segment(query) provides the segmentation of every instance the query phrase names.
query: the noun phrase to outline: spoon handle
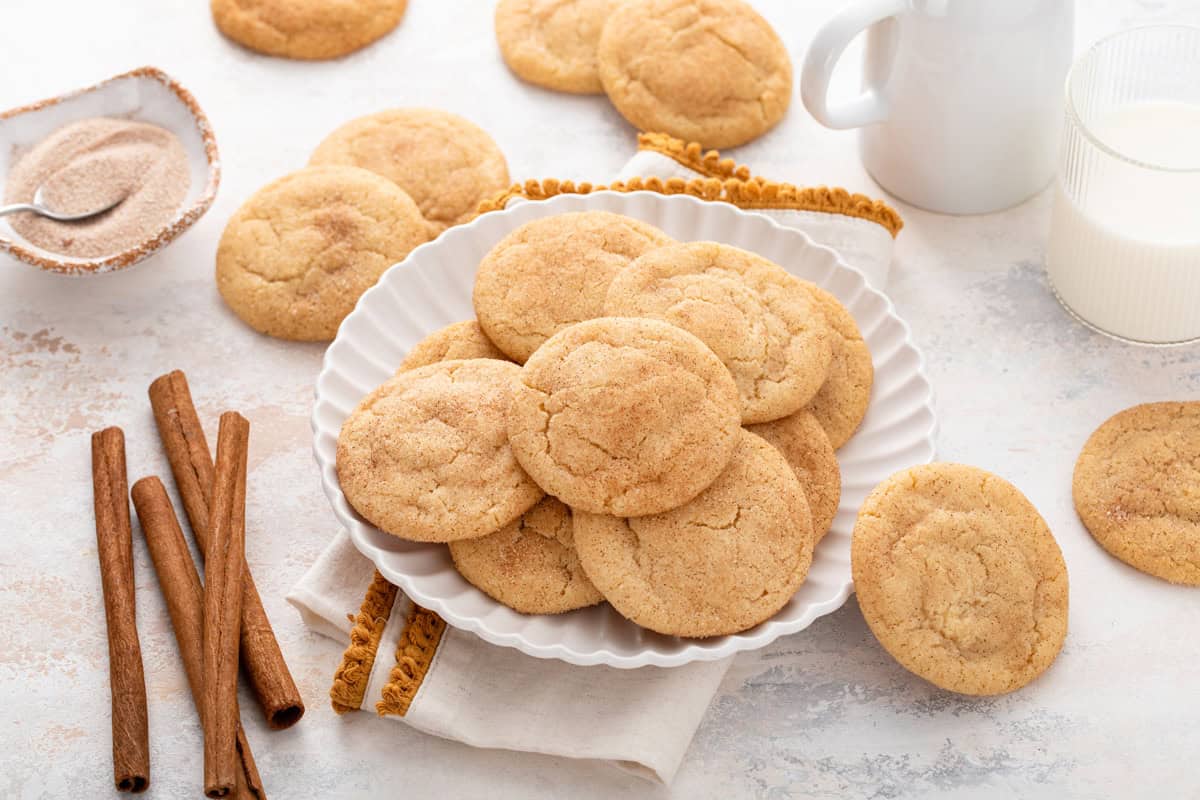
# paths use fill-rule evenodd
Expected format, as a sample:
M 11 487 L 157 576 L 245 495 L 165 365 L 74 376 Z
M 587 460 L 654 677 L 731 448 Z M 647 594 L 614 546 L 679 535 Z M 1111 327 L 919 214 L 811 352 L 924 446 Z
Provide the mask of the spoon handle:
M 105 207 L 80 213 L 64 213 L 55 211 L 39 204 L 36 194 L 33 203 L 20 203 L 0 206 L 0 217 L 19 212 L 30 212 L 46 218 L 61 222 L 73 222 L 86 220 L 100 215 L 114 208 L 122 202 L 124 198 L 119 199 Z
M 0 206 L 0 217 L 6 216 L 15 213 L 24 212 L 43 213 L 43 209 L 35 205 L 27 203 L 18 203 L 8 205 Z

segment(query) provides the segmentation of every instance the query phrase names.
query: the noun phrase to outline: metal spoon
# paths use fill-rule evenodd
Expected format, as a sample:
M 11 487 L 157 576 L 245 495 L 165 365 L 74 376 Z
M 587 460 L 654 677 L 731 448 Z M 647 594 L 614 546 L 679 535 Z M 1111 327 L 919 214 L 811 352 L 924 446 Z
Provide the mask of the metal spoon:
M 43 187 L 39 187 L 35 193 L 32 203 L 20 203 L 0 206 L 0 217 L 19 212 L 29 212 L 61 222 L 71 222 L 80 221 L 92 218 L 111 210 L 123 202 L 126 196 L 119 197 L 114 201 L 101 208 L 80 213 L 71 214 L 58 212 L 45 206 L 42 196 Z

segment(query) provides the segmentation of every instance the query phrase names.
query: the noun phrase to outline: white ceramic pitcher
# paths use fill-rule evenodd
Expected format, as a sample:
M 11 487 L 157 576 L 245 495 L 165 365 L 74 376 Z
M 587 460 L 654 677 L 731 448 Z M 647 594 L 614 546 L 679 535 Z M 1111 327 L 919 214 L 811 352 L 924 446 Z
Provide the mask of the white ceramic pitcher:
M 1063 87 L 1073 52 L 1074 0 L 859 0 L 851 3 L 818 32 L 806 57 L 801 84 L 804 103 L 816 120 L 833 129 L 861 128 L 860 149 L 864 165 L 879 184 L 902 200 L 932 211 L 955 214 L 987 213 L 1020 203 L 1048 185 L 1055 173 L 1063 118 Z M 827 98 L 833 68 L 853 37 L 867 29 L 862 95 L 834 103 Z

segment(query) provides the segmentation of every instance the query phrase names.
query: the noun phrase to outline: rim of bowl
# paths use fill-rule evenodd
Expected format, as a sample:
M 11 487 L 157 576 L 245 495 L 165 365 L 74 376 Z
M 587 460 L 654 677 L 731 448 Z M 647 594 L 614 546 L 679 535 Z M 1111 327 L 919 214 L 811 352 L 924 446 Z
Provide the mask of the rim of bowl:
M 1083 138 L 1103 153 L 1124 163 L 1156 172 L 1185 174 L 1200 172 L 1200 162 L 1192 166 L 1176 167 L 1160 164 L 1134 157 L 1109 144 L 1099 137 L 1079 112 L 1075 95 L 1075 80 L 1082 71 L 1090 66 L 1103 50 L 1110 48 L 1121 41 L 1149 33 L 1176 31 L 1193 35 L 1200 49 L 1200 26 L 1184 24 L 1152 24 L 1139 26 L 1116 32 L 1100 38 L 1087 48 L 1072 64 L 1067 74 L 1065 85 L 1066 108 L 1070 123 L 1078 130 Z
M 220 157 L 212 125 L 193 94 L 165 71 L 153 66 L 143 66 L 113 76 L 84 87 L 1 112 L 0 120 L 8 119 L 63 103 L 98 90 L 117 81 L 140 78 L 149 78 L 163 84 L 188 110 L 203 142 L 208 170 L 204 189 L 195 201 L 164 227 L 144 241 L 112 255 L 90 259 L 79 259 L 68 257 L 50 257 L 34 251 L 19 241 L 0 235 L 0 248 L 19 260 L 47 271 L 72 276 L 98 275 L 120 270 L 138 263 L 164 248 L 195 223 L 210 208 L 216 197 L 221 175 Z

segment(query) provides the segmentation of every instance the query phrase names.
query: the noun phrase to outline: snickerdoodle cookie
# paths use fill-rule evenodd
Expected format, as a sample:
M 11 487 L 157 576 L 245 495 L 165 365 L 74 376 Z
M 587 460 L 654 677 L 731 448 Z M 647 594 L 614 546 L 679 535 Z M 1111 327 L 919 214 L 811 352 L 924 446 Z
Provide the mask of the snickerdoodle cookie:
M 400 370 L 413 369 L 442 361 L 480 358 L 507 360 L 506 356 L 489 340 L 475 320 L 468 320 L 449 325 L 427 336 L 416 344 L 401 363 Z
M 404 108 L 384 111 L 354 119 L 335 130 L 316 149 L 310 159 L 310 165 L 339 164 L 365 168 L 392 181 L 410 194 L 436 233 L 474 217 L 481 202 L 509 187 L 509 175 L 505 157 L 491 137 L 475 124 L 460 116 L 444 111 L 420 108 Z
M 866 415 L 870 399 L 874 374 L 872 356 L 853 316 L 832 294 L 810 282 L 804 282 L 832 330 L 832 357 L 828 377 L 807 408 L 824 428 L 834 449 L 842 447 L 853 435 Z
M 802 410 L 779 420 L 750 426 L 746 429 L 760 436 L 779 449 L 795 473 L 805 493 L 812 516 L 814 541 L 819 542 L 830 529 L 838 509 L 841 493 L 841 474 L 835 452 L 821 425 L 809 411 Z
M 648 251 L 673 241 L 661 230 L 632 218 L 607 212 L 592 211 L 551 216 L 527 222 L 500 241 L 480 263 L 472 296 L 480 325 L 497 346 L 521 364 L 547 339 L 567 326 L 603 315 L 605 297 L 611 280 L 634 259 Z
M 1200 401 L 1145 403 L 1122 411 L 1104 422 L 1088 439 L 1076 463 L 1073 482 L 1074 503 L 1081 520 L 1106 551 L 1139 570 L 1175 583 L 1200 587 Z
M 508 416 L 509 441 L 518 461 L 540 486 L 578 511 L 633 516 L 663 512 L 689 501 L 716 479 L 728 462 L 739 436 L 739 405 L 736 384 L 718 358 L 699 339 L 674 326 L 656 320 L 598 318 L 562 330 L 540 347 L 523 366 Z
M 338 438 L 336 462 L 339 483 L 350 505 L 375 526 L 398 537 L 416 541 L 442 542 L 487 535 L 510 523 L 534 506 L 544 494 L 515 461 L 505 433 L 505 413 L 521 368 L 509 362 L 490 359 L 446 361 L 399 373 L 367 396 L 344 422 Z
M 529 82 L 559 91 L 583 94 L 602 94 L 604 90 L 599 77 L 597 59 L 597 47 L 605 21 L 622 0 L 501 0 L 496 7 L 495 18 L 496 37 L 504 60 L 516 75 Z
M 800 484 L 781 454 L 763 439 L 741 430 L 732 460 L 715 482 L 691 502 L 668 512 L 643 517 L 625 518 L 575 512 L 575 543 L 586 574 L 617 611 L 639 625 L 667 635 L 702 637 L 730 634 L 745 630 L 771 617 L 790 600 L 807 575 L 811 563 L 813 543 L 811 517 Z
M 262 333 L 290 340 L 323 341 L 332 339 L 344 317 L 352 310 L 359 297 L 378 280 L 381 274 L 429 237 L 428 227 L 410 197 L 393 183 L 371 172 L 351 167 L 306 168 L 271 183 L 253 195 L 230 219 L 219 242 L 216 259 L 216 278 L 219 291 L 230 308 L 249 325 Z
M 765 422 L 792 414 L 810 401 L 825 382 L 830 369 L 832 332 L 806 284 L 773 262 L 747 251 L 715 242 L 694 242 L 661 247 L 640 257 L 611 281 L 604 307 L 607 315 L 648 317 L 664 320 L 695 334 L 717 354 L 735 378 L 741 396 L 743 424 Z
M 1025 686 L 1050 666 L 1062 647 L 1067 630 L 1068 578 L 1061 551 L 1041 515 L 1011 483 L 978 468 L 957 464 L 937 463 L 905 469 L 882 482 L 864 501 L 855 526 L 851 552 L 854 583 L 862 613 L 879 642 L 903 667 L 944 689 L 965 694 L 992 696 Z
M 499 602 L 519 612 L 529 614 L 556 614 L 600 603 L 603 598 L 584 572 L 574 547 L 571 510 L 555 498 L 547 497 L 520 518 L 496 532 L 478 538 L 449 542 L 449 549 L 457 569 L 468 581 Z
M 399 24 L 407 5 L 407 0 L 211 0 L 211 12 L 218 29 L 229 38 L 248 48 L 265 54 L 296 59 L 315 60 L 336 58 L 362 48 L 387 34 Z
M 792 66 L 787 49 L 770 25 L 743 0 L 630 0 L 613 11 L 603 30 L 598 48 L 599 72 L 606 93 L 619 112 L 641 131 L 660 131 L 713 148 L 728 148 L 748 142 L 772 128 L 787 112 L 792 92 Z

